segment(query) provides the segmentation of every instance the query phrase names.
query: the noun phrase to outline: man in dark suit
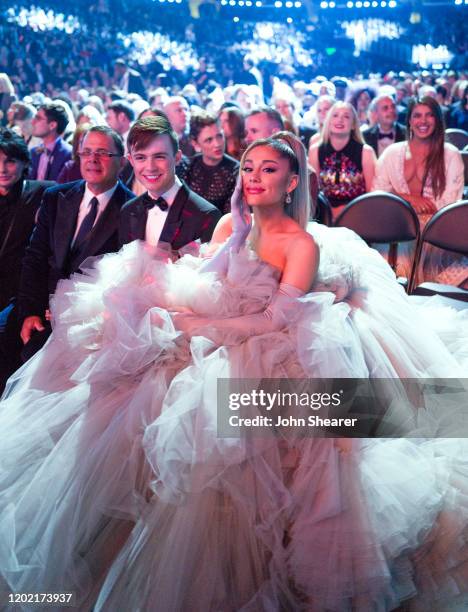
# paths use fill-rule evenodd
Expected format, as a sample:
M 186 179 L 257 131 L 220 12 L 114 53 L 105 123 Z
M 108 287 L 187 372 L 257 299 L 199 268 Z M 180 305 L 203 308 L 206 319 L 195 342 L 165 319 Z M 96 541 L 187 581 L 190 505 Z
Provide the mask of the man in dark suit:
M 387 95 L 380 95 L 372 100 L 369 109 L 370 113 L 374 113 L 376 122 L 374 126 L 363 131 L 362 134 L 365 142 L 371 146 L 379 157 L 387 147 L 391 144 L 405 140 L 406 136 L 406 131 L 404 126 L 396 122 L 397 115 L 396 110 L 396 105 L 393 99 Z
M 128 202 L 123 208 L 121 214 L 120 236 L 122 245 L 137 239 L 144 240 L 149 244 L 155 246 L 160 242 L 168 243 L 173 250 L 177 250 L 195 240 L 208 241 L 221 214 L 217 208 L 190 190 L 175 174 L 175 168 L 181 156 L 176 135 L 167 118 L 161 116 L 144 118 L 135 122 L 130 131 L 127 142 L 130 162 L 135 172 L 135 176 L 149 192 Z
M 11 130 L 3 128 L 0 132 L 0 393 L 7 378 L 20 364 L 21 344 L 14 300 L 18 292 L 23 257 L 33 229 L 37 212 L 45 189 L 54 184 L 53 182 L 25 180 L 31 159 L 25 140 Z
M 119 247 L 118 232 L 120 210 L 124 203 L 134 196 L 117 178 L 124 160 L 124 149 L 121 137 L 108 126 L 95 126 L 88 131 L 81 144 L 80 151 L 80 168 L 84 180 L 69 183 L 46 190 L 39 213 L 37 224 L 24 258 L 18 299 L 19 315 L 22 321 L 21 337 L 25 345 L 23 357 L 28 358 L 42 346 L 50 333 L 50 326 L 46 318 L 50 295 L 54 293 L 59 280 L 79 271 L 81 264 L 89 257 L 117 251 Z
M 128 67 L 124 59 L 117 59 L 114 65 L 114 72 L 115 82 L 119 90 L 123 91 L 126 93 L 134 93 L 139 95 L 144 99 L 146 99 L 146 92 L 142 76 L 139 72 Z
M 31 168 L 29 177 L 33 179 L 56 181 L 65 163 L 71 159 L 72 155 L 72 148 L 69 144 L 65 142 L 61 136 L 64 132 L 68 124 L 68 118 L 65 110 L 62 105 L 54 103 L 41 105 L 32 121 L 33 130 L 32 135 L 42 139 L 43 144 L 33 148 L 31 151 Z

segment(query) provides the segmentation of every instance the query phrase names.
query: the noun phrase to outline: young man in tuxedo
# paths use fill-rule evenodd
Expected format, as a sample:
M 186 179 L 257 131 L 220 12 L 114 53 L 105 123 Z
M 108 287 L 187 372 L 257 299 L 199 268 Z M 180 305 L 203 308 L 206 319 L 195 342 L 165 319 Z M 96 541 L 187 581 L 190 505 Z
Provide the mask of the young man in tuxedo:
M 369 109 L 370 113 L 375 113 L 376 123 L 373 127 L 363 130 L 362 134 L 365 142 L 371 146 L 379 157 L 387 147 L 391 144 L 405 140 L 406 136 L 406 132 L 405 127 L 396 121 L 397 117 L 396 105 L 393 99 L 387 95 L 382 95 L 372 99 Z
M 162 116 L 140 119 L 131 127 L 128 139 L 128 156 L 136 177 L 148 192 L 128 202 L 121 211 L 120 234 L 121 243 L 124 244 L 137 239 L 144 240 L 149 244 L 155 246 L 160 242 L 168 243 L 174 251 L 196 240 L 209 241 L 221 213 L 217 208 L 189 189 L 175 174 L 175 168 L 181 156 L 177 137 L 168 120 Z
M 33 148 L 31 151 L 31 168 L 29 178 L 34 179 L 56 181 L 65 163 L 71 159 L 72 155 L 72 147 L 62 139 L 62 135 L 66 130 L 68 123 L 68 118 L 65 110 L 62 105 L 54 103 L 51 103 L 40 106 L 36 114 L 32 120 L 33 135 L 42 139 L 43 144 Z
M 23 358 L 27 359 L 42 346 L 50 333 L 50 325 L 47 319 L 49 296 L 55 292 L 57 282 L 80 270 L 81 264 L 89 257 L 117 251 L 119 247 L 118 231 L 120 208 L 134 195 L 117 179 L 124 160 L 124 147 L 121 137 L 108 126 L 95 126 L 88 131 L 80 146 L 80 167 L 83 179 L 46 190 L 39 213 L 37 224 L 24 258 L 18 299 L 19 315 L 22 322 L 21 335 L 24 345 Z

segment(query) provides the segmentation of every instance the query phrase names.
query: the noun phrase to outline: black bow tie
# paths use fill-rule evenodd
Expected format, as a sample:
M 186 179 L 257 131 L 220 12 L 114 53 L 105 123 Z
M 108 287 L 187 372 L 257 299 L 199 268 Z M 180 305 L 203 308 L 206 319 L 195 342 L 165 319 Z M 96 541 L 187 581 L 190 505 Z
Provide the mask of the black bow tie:
M 143 203 L 146 210 L 149 210 L 156 206 L 162 211 L 167 211 L 169 207 L 167 201 L 162 197 L 156 198 L 158 199 L 154 199 L 146 193 Z
M 394 136 L 393 132 L 385 133 L 379 132 L 378 137 L 378 139 L 388 138 L 393 140 Z

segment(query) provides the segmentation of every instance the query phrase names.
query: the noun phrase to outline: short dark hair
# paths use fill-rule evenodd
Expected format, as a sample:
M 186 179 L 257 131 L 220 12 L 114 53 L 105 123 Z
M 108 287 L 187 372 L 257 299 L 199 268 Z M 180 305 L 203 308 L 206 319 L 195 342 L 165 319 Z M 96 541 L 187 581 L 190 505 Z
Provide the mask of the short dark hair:
M 278 125 L 278 131 L 283 130 L 284 128 L 284 122 L 282 117 L 280 113 L 275 109 L 266 105 L 262 105 L 255 108 L 246 114 L 246 118 L 255 115 L 259 114 L 263 114 L 263 113 L 267 115 L 269 119 Z
M 189 137 L 195 141 L 198 137 L 202 129 L 209 126 L 218 124 L 218 121 L 216 117 L 205 111 L 200 111 L 195 114 L 191 114 L 190 125 Z
M 26 143 L 22 137 L 12 130 L 8 128 L 0 128 L 0 149 L 4 154 L 6 156 L 12 159 L 25 163 L 24 177 L 27 177 L 30 161 L 30 154 Z
M 135 117 L 135 113 L 133 107 L 126 101 L 121 99 L 113 102 L 108 106 L 108 110 L 112 110 L 116 113 L 124 113 L 126 117 L 127 117 L 129 121 L 134 121 Z
M 63 134 L 69 122 L 69 119 L 66 111 L 63 105 L 57 103 L 51 102 L 52 103 L 43 104 L 39 106 L 39 110 L 43 110 L 49 122 L 54 121 L 58 124 L 56 130 L 58 135 Z
M 87 135 L 91 133 L 100 133 L 104 134 L 113 140 L 118 154 L 123 157 L 125 153 L 125 148 L 123 140 L 121 136 L 114 130 L 108 126 L 94 126 L 87 130 Z
M 147 147 L 155 137 L 166 135 L 170 138 L 174 154 L 178 151 L 179 148 L 177 136 L 166 116 L 150 116 L 137 120 L 130 129 L 127 140 L 127 145 L 129 152 L 134 147 L 136 150 Z

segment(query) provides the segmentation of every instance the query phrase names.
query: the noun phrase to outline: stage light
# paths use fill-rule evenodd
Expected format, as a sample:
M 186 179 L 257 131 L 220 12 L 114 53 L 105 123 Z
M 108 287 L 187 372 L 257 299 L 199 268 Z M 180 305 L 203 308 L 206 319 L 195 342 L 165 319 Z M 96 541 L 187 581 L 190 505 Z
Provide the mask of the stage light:
M 225 6 L 226 5 L 228 4 L 227 0 L 221 0 L 221 5 Z
M 349 8 L 353 8 L 354 7 L 354 3 L 352 1 L 348 1 L 347 3 L 347 7 Z
M 328 2 L 324 1 L 323 0 L 320 4 L 320 7 L 324 9 L 328 8 Z
M 256 8 L 257 7 L 261 7 L 262 5 L 262 4 L 261 0 L 257 0 L 255 3 Z
M 287 23 L 291 24 L 293 21 L 294 20 L 290 17 L 288 17 L 286 21 L 287 21 Z
M 236 4 L 235 0 L 229 0 L 229 5 L 231 6 L 235 6 Z
M 246 4 L 247 7 L 251 7 L 253 4 L 251 0 L 247 0 L 245 4 Z
M 373 0 L 372 5 L 373 8 L 378 7 L 378 2 L 375 0 Z
M 302 2 L 298 1 L 297 0 L 294 4 L 295 7 L 297 8 L 301 8 L 302 4 Z
M 329 3 L 329 7 L 331 8 L 335 8 L 336 7 L 336 3 L 333 1 Z
M 380 5 L 383 8 L 387 6 L 387 2 L 384 0 L 383 0 Z
M 363 2 L 363 7 L 368 8 L 370 7 L 370 2 L 367 0 Z
M 390 0 L 390 3 L 389 1 L 388 6 L 391 8 L 395 8 L 397 6 L 397 2 L 396 4 L 395 0 Z
M 238 5 L 242 7 L 244 6 L 244 0 L 239 0 Z
M 457 5 L 461 5 L 462 4 L 462 0 L 455 0 L 455 4 Z
M 235 16 L 233 19 L 233 21 L 237 23 L 238 21 L 239 23 L 239 17 Z
M 282 8 L 283 4 L 281 0 L 276 0 L 274 4 L 275 7 L 278 8 Z
M 286 3 L 285 1 L 285 6 L 288 8 L 292 8 L 293 6 L 293 2 L 289 0 Z
M 359 0 L 355 3 L 356 8 L 362 8 L 362 2 Z

